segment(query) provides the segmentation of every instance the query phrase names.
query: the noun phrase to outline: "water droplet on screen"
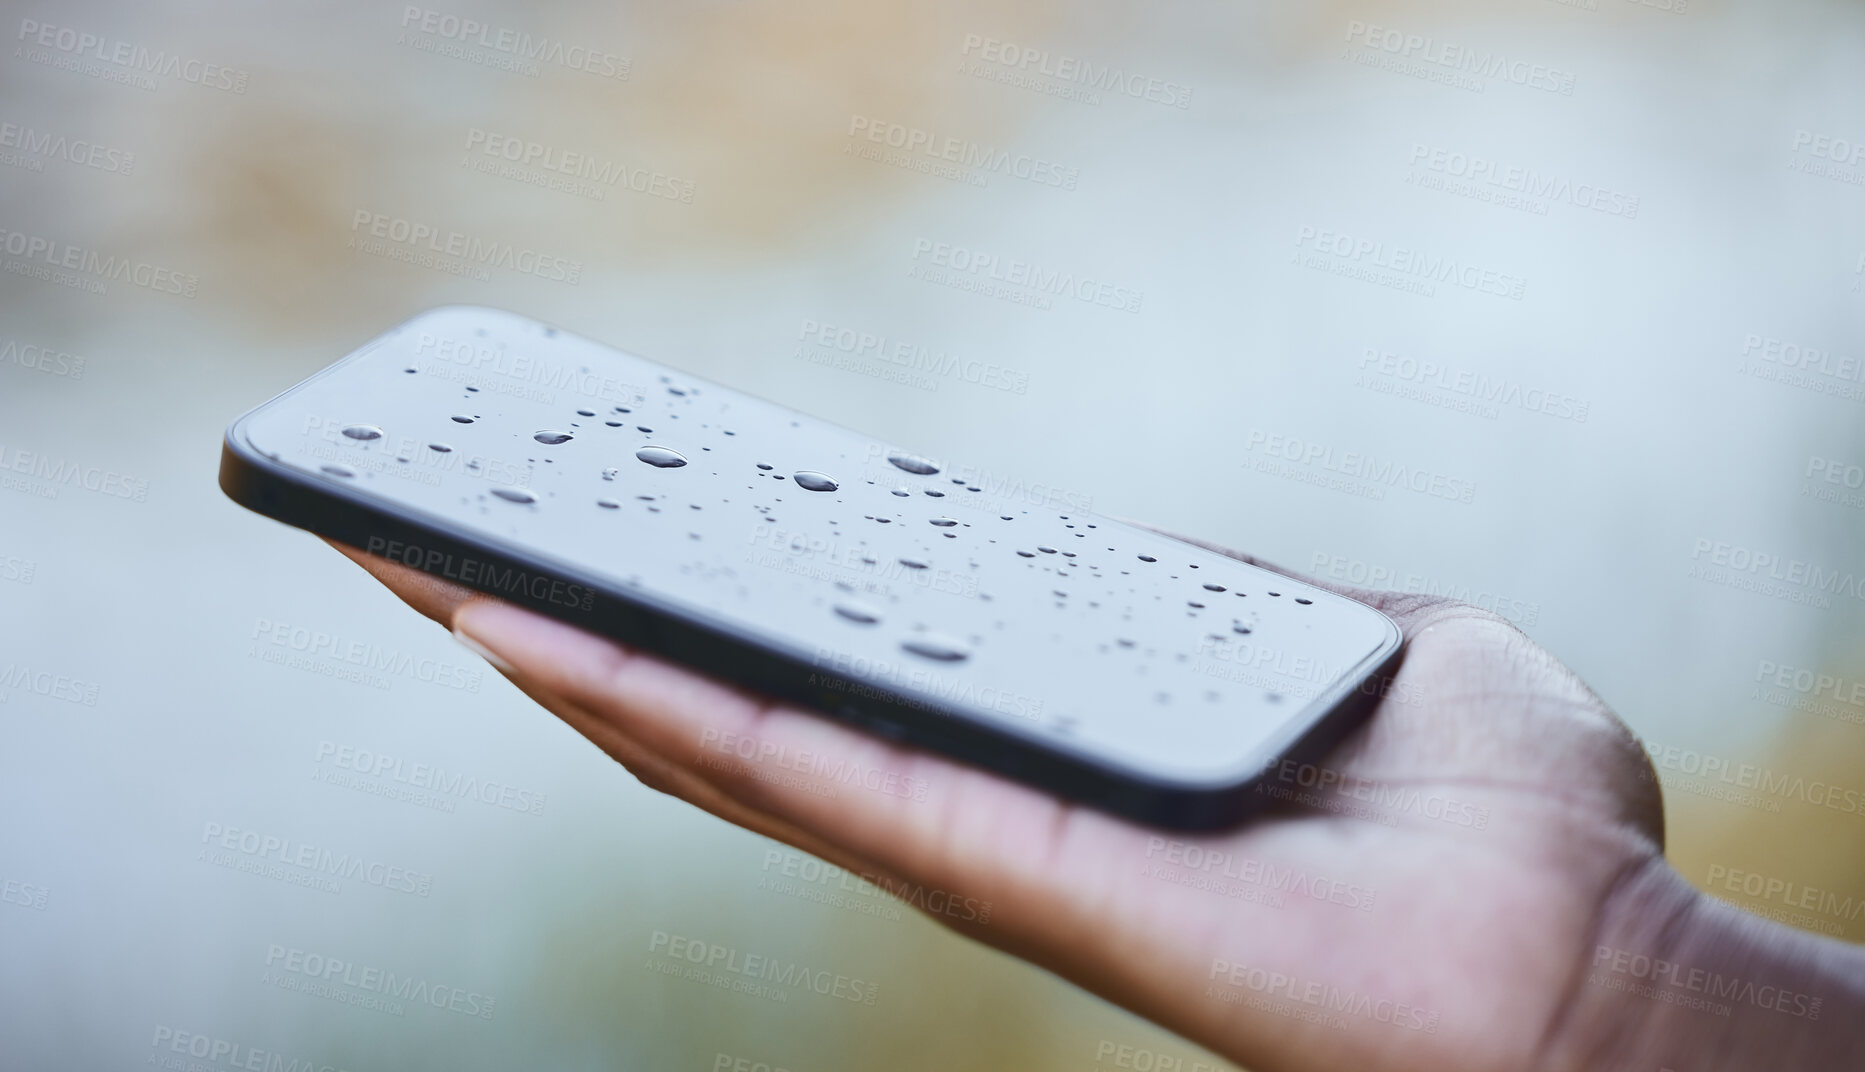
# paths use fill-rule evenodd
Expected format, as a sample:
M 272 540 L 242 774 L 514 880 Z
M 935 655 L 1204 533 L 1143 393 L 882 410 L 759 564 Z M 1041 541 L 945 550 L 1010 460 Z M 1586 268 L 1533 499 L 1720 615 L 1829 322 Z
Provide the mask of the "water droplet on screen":
M 605 468 L 602 472 L 602 478 L 606 481 L 613 481 L 619 473 L 619 469 L 611 467 L 612 468 Z
M 888 454 L 888 461 L 899 469 L 918 475 L 931 475 L 940 472 L 939 467 L 926 459 L 912 455 L 897 452 Z
M 580 409 L 576 411 L 580 416 L 589 417 L 597 416 L 594 411 L 586 409 Z
M 528 504 L 537 502 L 535 496 L 528 491 L 518 488 L 499 486 L 491 488 L 491 494 L 506 501 L 519 504 Z
M 763 463 L 757 463 L 757 468 L 762 471 L 771 471 L 774 466 Z
M 1243 635 L 1248 635 L 1252 633 L 1252 628 L 1239 622 L 1233 623 L 1233 631 L 1238 634 Z
M 474 423 L 474 418 L 462 415 L 455 415 L 451 418 L 455 423 L 468 424 Z
M 619 509 L 620 503 L 612 499 L 604 498 L 597 500 L 597 505 L 607 509 Z
M 453 448 L 449 445 L 437 442 L 429 444 L 429 449 L 436 452 L 443 453 L 447 453 L 451 452 Z
M 833 608 L 836 614 L 850 621 L 862 624 L 873 624 L 880 620 L 879 612 L 865 604 L 850 601 L 835 604 Z
M 1298 597 L 1294 600 L 1297 604 L 1308 605 L 1312 605 L 1313 600 Z
M 1028 558 L 1034 558 L 1036 553 L 1028 551 L 1019 550 L 1015 553 L 1021 557 Z
M 1038 551 L 1049 554 L 1053 554 L 1057 553 L 1056 549 L 1052 547 L 1041 545 L 1039 545 L 1037 549 Z
M 811 471 L 798 471 L 793 476 L 794 481 L 800 486 L 808 490 L 816 492 L 831 492 L 837 490 L 838 486 L 836 481 L 822 473 Z
M 1141 554 L 1137 556 L 1140 561 L 1151 563 L 1158 561 L 1155 557 L 1149 555 Z
M 679 453 L 664 447 L 650 445 L 641 448 L 635 453 L 638 459 L 651 465 L 662 468 L 671 468 L 685 466 L 688 460 Z
M 945 528 L 953 527 L 958 524 L 957 520 L 949 517 L 938 517 L 929 519 L 930 523 L 935 526 Z
M 922 561 L 902 557 L 898 560 L 900 564 L 908 568 L 918 570 L 928 568 L 928 564 Z
M 944 497 L 945 493 L 943 491 L 936 489 L 926 489 L 925 494 L 930 497 Z
M 958 640 L 934 634 L 924 634 L 903 640 L 900 645 L 906 651 L 930 659 L 947 662 L 956 662 L 966 659 L 970 653 L 968 647 Z
M 345 478 L 352 478 L 356 475 L 354 471 L 346 467 L 333 464 L 325 464 L 320 467 L 322 472 L 333 476 Z
M 548 430 L 543 430 L 535 433 L 533 437 L 537 442 L 547 445 L 558 445 L 569 441 L 574 438 L 572 434 L 567 432 Z
M 361 441 L 368 441 L 381 438 L 383 433 L 380 428 L 368 425 L 353 425 L 344 428 L 341 433 L 349 438 Z
M 892 490 L 892 495 L 903 497 L 907 497 L 911 494 L 908 490 L 901 488 L 897 488 Z
M 1202 586 L 1206 590 L 1220 593 L 1226 591 L 1225 586 L 1219 584 L 1207 583 Z

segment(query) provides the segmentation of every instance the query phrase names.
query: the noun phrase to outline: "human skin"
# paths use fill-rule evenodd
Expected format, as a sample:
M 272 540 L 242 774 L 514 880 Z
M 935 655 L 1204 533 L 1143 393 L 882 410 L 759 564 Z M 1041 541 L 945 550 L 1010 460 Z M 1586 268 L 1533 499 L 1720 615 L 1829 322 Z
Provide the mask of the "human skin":
M 1285 783 L 1303 801 L 1282 803 L 1227 833 L 1184 835 L 1148 828 L 935 755 L 892 743 L 343 545 L 335 545 L 417 610 L 455 632 L 518 686 L 653 788 L 895 889 L 921 889 L 992 905 L 986 921 L 933 912 L 938 923 L 1045 968 L 1258 1072 L 1484 1072 L 1824 1070 L 1865 1067 L 1865 958 L 1858 948 L 1748 915 L 1696 891 L 1664 860 L 1660 786 L 1637 739 L 1578 677 L 1502 618 L 1458 601 L 1357 589 L 1299 578 L 1379 607 L 1406 635 L 1403 662 L 1369 719 L 1319 765 L 1331 788 L 1317 789 L 1312 768 Z M 895 777 L 912 795 L 841 786 L 828 795 L 715 748 L 725 734 Z M 1246 880 L 1213 891 L 1186 862 L 1206 855 L 1313 876 L 1342 896 L 1264 896 Z M 1396 799 L 1449 802 L 1447 809 L 1380 806 Z M 1191 539 L 1210 550 L 1276 570 L 1247 556 Z

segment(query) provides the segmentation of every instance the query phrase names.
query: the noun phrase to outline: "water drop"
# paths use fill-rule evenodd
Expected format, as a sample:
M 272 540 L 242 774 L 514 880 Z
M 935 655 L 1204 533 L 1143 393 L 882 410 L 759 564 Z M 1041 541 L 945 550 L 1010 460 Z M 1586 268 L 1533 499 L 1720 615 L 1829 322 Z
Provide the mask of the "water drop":
M 519 488 L 499 486 L 491 489 L 491 494 L 506 501 L 519 504 L 528 504 L 537 502 L 535 496 L 528 491 Z
M 902 557 L 898 560 L 900 564 L 911 569 L 919 570 L 928 568 L 928 564 L 922 561 Z
M 451 452 L 453 448 L 449 445 L 437 442 L 429 444 L 429 449 L 436 452 L 443 453 L 447 453 Z
M 1041 545 L 1039 545 L 1037 550 L 1044 553 L 1051 554 L 1057 553 L 1056 549 L 1052 547 Z
M 808 490 L 818 492 L 831 492 L 837 490 L 839 485 L 831 478 L 821 473 L 812 471 L 798 471 L 793 476 L 794 481 L 800 486 Z
M 1297 597 L 1295 601 L 1296 603 L 1304 605 L 1311 605 L 1313 601 L 1309 599 Z
M 924 493 L 930 497 L 944 497 L 945 493 L 943 491 L 936 489 L 926 489 Z
M 935 526 L 945 528 L 953 527 L 958 524 L 957 520 L 949 517 L 938 517 L 929 519 L 930 523 Z
M 549 430 L 543 430 L 535 433 L 533 437 L 537 442 L 547 445 L 558 445 L 570 441 L 573 437 L 572 433 Z
M 1015 553 L 1021 557 L 1030 558 L 1034 558 L 1036 553 L 1028 551 L 1019 550 Z
M 455 423 L 468 424 L 474 423 L 474 418 L 462 415 L 455 415 L 451 418 Z
M 911 494 L 909 491 L 903 488 L 897 488 L 892 490 L 892 495 L 903 497 L 907 497 Z
M 624 422 L 615 420 L 605 420 L 605 425 L 609 427 L 624 427 Z
M 688 463 L 686 458 L 673 450 L 664 447 L 649 445 L 639 449 L 635 454 L 638 459 L 651 465 L 662 468 L 671 468 L 684 466 Z
M 899 452 L 888 454 L 888 461 L 899 469 L 918 475 L 931 475 L 940 472 L 939 467 L 927 459 Z
M 580 416 L 589 417 L 597 416 L 593 410 L 584 409 L 580 409 L 576 411 Z
M 1220 584 L 1207 583 L 1202 586 L 1206 590 L 1220 593 L 1226 591 L 1226 587 Z
M 618 468 L 605 468 L 602 472 L 602 478 L 606 481 L 613 481 L 619 472 Z
M 765 463 L 757 463 L 757 469 L 764 471 L 769 471 L 773 469 L 773 466 Z
M 861 624 L 874 624 L 880 620 L 879 612 L 865 604 L 850 601 L 835 604 L 833 608 L 835 613 L 845 619 Z
M 946 662 L 956 662 L 966 659 L 970 653 L 968 648 L 962 643 L 954 639 L 934 634 L 924 634 L 901 641 L 901 647 L 908 652 L 930 659 Z
M 1155 557 L 1149 555 L 1141 554 L 1137 556 L 1140 561 L 1151 563 L 1158 561 Z
M 1233 625 L 1233 631 L 1238 634 L 1243 635 L 1248 635 L 1252 633 L 1252 628 L 1236 621 Z
M 341 433 L 349 438 L 361 441 L 368 441 L 381 438 L 383 434 L 380 428 L 368 425 L 353 425 L 344 428 Z
M 621 505 L 618 501 L 611 499 L 604 498 L 596 501 L 598 506 L 608 509 L 617 509 Z

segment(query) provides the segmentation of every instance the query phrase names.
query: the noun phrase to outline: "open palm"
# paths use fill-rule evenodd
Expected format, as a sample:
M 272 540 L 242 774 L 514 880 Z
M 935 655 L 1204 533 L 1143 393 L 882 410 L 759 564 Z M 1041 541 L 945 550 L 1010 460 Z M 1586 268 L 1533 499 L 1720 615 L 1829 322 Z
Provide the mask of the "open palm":
M 1282 766 L 1268 782 L 1268 811 L 1229 833 L 1187 836 L 1145 827 L 929 753 L 899 746 L 346 547 L 341 548 L 413 606 L 484 648 L 516 684 L 653 787 L 875 881 L 967 935 L 1030 961 L 1255 1069 L 1474 1070 L 1554 1067 L 1607 895 L 1661 858 L 1662 814 L 1657 784 L 1634 737 L 1569 670 L 1499 617 L 1457 602 L 1328 586 L 1385 610 L 1407 635 L 1405 660 L 1370 719 L 1318 767 Z M 823 767 L 874 773 L 839 785 L 757 760 L 805 753 Z

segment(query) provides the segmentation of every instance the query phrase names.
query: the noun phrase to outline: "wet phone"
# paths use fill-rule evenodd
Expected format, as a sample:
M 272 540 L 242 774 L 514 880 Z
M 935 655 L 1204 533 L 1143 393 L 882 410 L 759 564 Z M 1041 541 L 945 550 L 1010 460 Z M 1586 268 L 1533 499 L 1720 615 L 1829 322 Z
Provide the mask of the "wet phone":
M 1069 496 L 955 461 L 920 454 L 514 314 L 478 307 L 443 307 L 419 315 L 234 421 L 224 440 L 219 484 L 234 501 L 261 514 L 473 588 L 902 743 L 923 747 L 1138 821 L 1186 830 L 1229 826 L 1278 796 L 1278 771 L 1317 759 L 1370 708 L 1401 647 L 1401 631 L 1381 612 L 1349 598 L 1081 508 Z M 803 756 L 767 757 L 751 741 L 695 740 L 696 756 L 749 764 L 770 760 L 838 795 L 914 790 Z

